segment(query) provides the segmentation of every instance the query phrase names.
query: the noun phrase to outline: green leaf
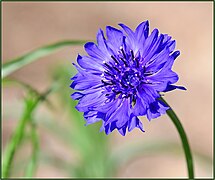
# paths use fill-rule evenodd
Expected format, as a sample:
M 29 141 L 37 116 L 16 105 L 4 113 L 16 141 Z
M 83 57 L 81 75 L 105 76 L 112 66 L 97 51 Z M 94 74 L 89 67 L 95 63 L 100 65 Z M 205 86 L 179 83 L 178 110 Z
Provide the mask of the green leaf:
M 30 52 L 22 56 L 11 60 L 2 65 L 2 78 L 4 78 L 12 73 L 17 70 L 23 67 L 28 64 L 33 62 L 43 57 L 53 53 L 58 50 L 63 48 L 67 46 L 82 45 L 88 41 L 74 40 L 65 40 L 67 41 L 63 41 L 48 45 L 41 47 Z
M 45 100 L 49 94 L 55 90 L 56 90 L 56 86 L 54 83 L 53 86 L 40 96 L 35 96 L 35 93 L 32 93 L 32 91 L 29 92 L 28 97 L 26 97 L 25 102 L 25 106 L 22 117 L 21 118 L 19 121 L 17 126 L 9 142 L 6 147 L 4 152 L 4 156 L 2 164 L 3 165 L 2 172 L 2 176 L 4 177 L 8 177 L 10 174 L 11 167 L 13 160 L 15 154 L 17 149 L 19 148 L 20 144 L 22 141 L 24 136 L 26 125 L 31 118 L 32 120 L 32 115 L 39 103 Z
M 29 163 L 27 165 L 25 172 L 25 177 L 33 177 L 34 174 L 36 170 L 37 166 L 39 150 L 39 139 L 38 134 L 36 129 L 36 125 L 34 121 L 31 118 L 30 122 L 31 126 L 31 134 L 32 150 L 32 155 L 31 155 Z
M 30 85 L 16 79 L 8 78 L 4 78 L 2 81 L 2 85 L 3 87 L 8 86 L 17 86 L 22 88 L 29 92 L 31 92 L 31 93 L 36 95 L 34 96 L 39 96 L 37 97 L 42 96 L 40 97 L 44 96 L 33 87 Z M 44 99 L 50 109 L 54 109 L 53 105 L 52 104 L 48 99 Z M 55 88 L 56 90 L 59 86 L 59 84 L 55 83 L 54 82 Z

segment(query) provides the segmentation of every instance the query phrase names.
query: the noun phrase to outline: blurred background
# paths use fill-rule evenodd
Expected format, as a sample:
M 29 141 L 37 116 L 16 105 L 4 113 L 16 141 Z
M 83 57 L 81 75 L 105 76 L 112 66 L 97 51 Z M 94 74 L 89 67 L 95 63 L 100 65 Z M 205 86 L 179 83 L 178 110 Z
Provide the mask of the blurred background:
M 177 59 L 173 68 L 178 74 L 180 78 L 177 84 L 185 86 L 187 91 L 175 91 L 165 94 L 165 98 L 179 117 L 187 134 L 191 148 L 194 154 L 195 172 L 195 177 L 212 177 L 213 130 L 212 93 L 212 71 L 213 63 L 212 59 L 213 19 L 213 2 L 98 2 L 49 2 L 2 2 L 2 58 L 5 62 L 20 56 L 44 45 L 64 40 L 95 40 L 98 28 L 104 29 L 108 25 L 116 27 L 118 23 L 123 23 L 134 29 L 141 21 L 150 20 L 150 31 L 157 27 L 163 33 L 169 33 L 177 43 L 176 49 L 180 50 L 181 54 Z M 115 131 L 107 137 L 102 133 L 98 133 L 100 124 L 84 127 L 84 121 L 81 115 L 74 110 L 74 102 L 70 99 L 69 79 L 75 72 L 71 63 L 76 61 L 77 53 L 84 54 L 83 46 L 67 46 L 59 51 L 34 62 L 11 74 L 9 78 L 18 80 L 31 86 L 39 92 L 43 92 L 53 84 L 54 78 L 58 77 L 62 90 L 54 93 L 48 98 L 49 103 L 44 102 L 35 110 L 33 118 L 36 125 L 36 131 L 38 139 L 36 167 L 32 176 L 39 177 L 136 177 L 153 178 L 187 177 L 186 164 L 179 137 L 176 129 L 166 114 L 149 122 L 145 117 L 141 117 L 145 130 L 145 134 L 136 129 L 124 137 Z M 14 86 L 3 86 L 2 101 L 2 144 L 3 154 L 26 106 L 23 100 L 27 95 L 25 89 Z M 31 130 L 29 126 L 20 145 L 15 154 L 10 173 L 10 177 L 21 177 L 25 175 L 25 170 L 29 168 L 29 159 L 35 149 L 29 138 Z

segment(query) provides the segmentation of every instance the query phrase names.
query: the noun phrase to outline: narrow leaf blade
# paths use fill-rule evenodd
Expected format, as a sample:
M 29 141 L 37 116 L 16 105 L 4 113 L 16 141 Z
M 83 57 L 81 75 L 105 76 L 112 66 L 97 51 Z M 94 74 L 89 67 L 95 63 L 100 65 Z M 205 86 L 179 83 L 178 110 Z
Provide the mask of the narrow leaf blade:
M 41 47 L 30 52 L 22 56 L 11 60 L 2 65 L 2 79 L 9 75 L 15 71 L 23 67 L 28 64 L 33 62 L 43 57 L 53 53 L 56 51 L 65 47 L 68 46 L 82 45 L 86 43 L 86 41 L 76 40 L 65 40 L 67 41 L 62 41 L 52 44 Z

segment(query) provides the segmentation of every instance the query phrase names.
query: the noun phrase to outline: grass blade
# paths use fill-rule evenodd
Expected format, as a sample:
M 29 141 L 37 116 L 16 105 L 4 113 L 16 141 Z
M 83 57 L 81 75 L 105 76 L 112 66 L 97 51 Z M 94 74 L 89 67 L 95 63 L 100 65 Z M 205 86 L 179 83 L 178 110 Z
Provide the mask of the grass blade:
M 33 93 L 37 96 L 39 97 L 40 96 L 44 96 L 33 87 L 28 84 L 25 83 L 16 79 L 6 78 L 5 77 L 2 81 L 2 87 L 9 86 L 15 86 L 19 87 L 18 86 L 24 89 L 29 92 Z M 46 102 L 49 108 L 52 109 L 54 108 L 52 104 L 48 99 L 44 99 Z
M 65 40 L 67 41 L 62 41 L 52 44 L 44 46 L 40 48 L 34 50 L 22 56 L 11 60 L 2 65 L 2 79 L 9 75 L 15 71 L 21 68 L 26 65 L 35 61 L 42 57 L 46 56 L 53 53 L 58 50 L 62 48 L 67 46 L 82 45 L 88 41 L 74 40 Z
M 29 162 L 25 171 L 25 177 L 33 177 L 34 174 L 36 170 L 37 166 L 39 151 L 39 139 L 36 128 L 36 124 L 34 123 L 32 119 L 31 120 L 30 122 L 31 126 L 31 133 L 32 149 L 32 154 Z
M 40 96 L 35 98 L 35 94 L 33 92 L 33 96 L 31 90 L 29 93 L 30 97 L 27 97 L 25 100 L 25 108 L 22 116 L 19 122 L 17 127 L 14 132 L 9 143 L 6 147 L 5 149 L 3 162 L 2 175 L 3 177 L 7 177 L 9 176 L 11 167 L 15 153 L 19 146 L 24 136 L 25 128 L 28 121 L 28 120 L 32 118 L 32 114 L 40 102 L 44 101 L 50 93 L 57 89 L 55 84 L 43 94 Z

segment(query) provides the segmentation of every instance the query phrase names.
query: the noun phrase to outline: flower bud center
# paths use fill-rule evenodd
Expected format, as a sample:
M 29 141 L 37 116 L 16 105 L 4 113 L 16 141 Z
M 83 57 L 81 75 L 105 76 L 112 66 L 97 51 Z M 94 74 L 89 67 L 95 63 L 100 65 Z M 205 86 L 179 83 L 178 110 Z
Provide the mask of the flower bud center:
M 128 70 L 130 71 L 126 71 L 122 77 L 122 83 L 127 86 L 134 87 L 138 86 L 140 81 L 138 75 L 138 73 L 133 71 L 134 70 Z

